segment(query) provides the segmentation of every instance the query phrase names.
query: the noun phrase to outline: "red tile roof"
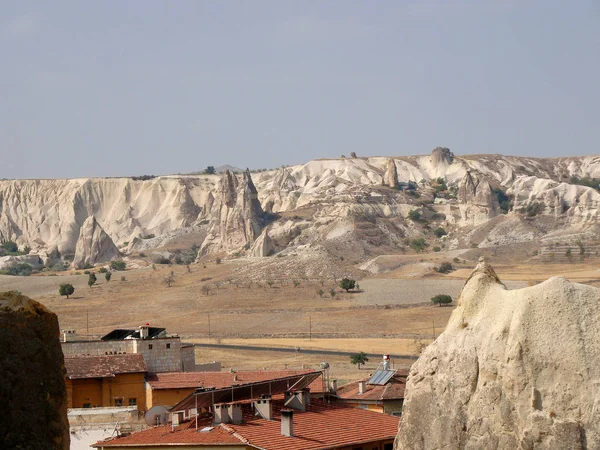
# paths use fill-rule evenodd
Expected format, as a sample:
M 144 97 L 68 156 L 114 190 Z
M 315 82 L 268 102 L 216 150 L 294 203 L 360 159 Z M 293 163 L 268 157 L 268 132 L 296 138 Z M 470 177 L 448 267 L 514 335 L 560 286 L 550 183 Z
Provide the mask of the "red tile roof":
M 170 426 L 160 426 L 126 436 L 111 439 L 93 444 L 97 447 L 102 446 L 107 448 L 133 445 L 142 446 L 154 446 L 171 444 L 209 445 L 242 444 L 267 450 L 308 450 L 327 449 L 395 439 L 400 418 L 396 417 L 333 403 L 328 404 L 320 400 L 312 400 L 306 412 L 293 411 L 294 438 L 281 435 L 281 410 L 284 406 L 283 398 L 273 399 L 274 420 L 268 421 L 254 414 L 253 405 L 249 403 L 242 403 L 244 423 L 238 425 L 228 424 L 221 424 L 206 432 L 196 431 L 194 420 L 175 428 L 174 432 L 170 432 Z M 210 425 L 210 419 L 203 419 L 199 424 L 198 429 Z
M 366 385 L 366 389 L 363 394 L 359 394 L 359 381 L 349 383 L 338 388 L 336 394 L 337 397 L 344 400 L 370 400 L 374 401 L 389 400 L 399 400 L 404 399 L 406 382 L 407 371 L 399 371 L 384 385 Z
M 67 378 L 73 379 L 113 377 L 118 374 L 131 373 L 143 373 L 147 372 L 147 367 L 142 354 L 122 354 L 120 355 L 103 355 L 99 356 L 79 355 L 65 356 L 65 365 L 67 373 Z
M 306 373 L 314 372 L 314 370 L 282 370 L 280 371 L 239 371 L 235 373 L 223 372 L 199 372 L 161 373 L 153 374 L 147 377 L 147 381 L 150 385 L 152 389 L 177 389 L 207 387 L 213 387 L 218 389 L 238 384 L 243 384 L 263 381 Z M 322 392 L 322 382 L 320 378 L 311 384 L 311 392 Z
M 171 444 L 177 444 L 182 445 L 189 444 L 200 445 L 204 444 L 211 445 L 219 444 L 240 445 L 245 446 L 244 442 L 231 431 L 221 426 L 212 427 L 212 418 L 198 420 L 198 430 L 196 430 L 196 424 L 194 420 L 185 423 L 172 429 L 170 424 L 153 427 L 142 431 L 98 442 L 93 446 L 113 447 L 139 445 L 156 446 Z M 206 427 L 212 428 L 210 431 L 199 431 Z

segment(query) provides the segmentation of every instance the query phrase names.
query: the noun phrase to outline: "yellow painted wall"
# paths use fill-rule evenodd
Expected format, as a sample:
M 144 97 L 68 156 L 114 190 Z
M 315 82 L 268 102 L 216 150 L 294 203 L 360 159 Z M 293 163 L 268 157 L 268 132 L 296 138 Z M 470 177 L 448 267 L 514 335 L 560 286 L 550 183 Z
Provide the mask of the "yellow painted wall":
M 70 380 L 72 388 L 72 400 L 69 407 L 76 408 L 82 408 L 84 404 L 89 403 L 91 407 L 99 407 L 104 406 L 102 399 L 102 379 L 77 379 L 75 380 Z
M 113 378 L 93 379 L 67 380 L 67 392 L 70 384 L 72 393 L 71 396 L 72 399 L 68 406 L 74 408 L 82 408 L 85 403 L 90 403 L 91 407 L 104 407 L 115 406 L 115 398 L 122 398 L 122 406 L 129 406 L 129 399 L 136 398 L 138 410 L 142 411 L 146 411 L 146 395 L 144 386 L 145 382 L 143 373 L 138 373 L 134 374 L 125 374 L 117 375 Z
M 175 389 L 163 389 L 155 390 L 151 389 L 149 383 L 147 386 L 147 393 L 149 390 L 149 396 L 151 399 L 149 406 L 150 407 L 158 405 L 163 406 L 167 406 L 172 407 L 178 403 L 186 397 L 194 392 L 195 388 Z

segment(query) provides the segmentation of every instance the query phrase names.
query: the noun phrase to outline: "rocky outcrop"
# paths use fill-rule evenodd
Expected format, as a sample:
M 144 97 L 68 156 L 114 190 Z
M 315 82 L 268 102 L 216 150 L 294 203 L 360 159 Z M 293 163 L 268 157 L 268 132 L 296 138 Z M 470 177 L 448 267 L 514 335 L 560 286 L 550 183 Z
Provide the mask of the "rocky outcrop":
M 38 303 L 15 293 L 0 293 L 0 406 L 0 439 L 2 448 L 11 449 L 69 449 L 70 442 L 67 415 L 67 398 L 64 380 L 65 375 L 64 360 L 59 339 L 59 329 L 57 316 Z
M 0 257 L 0 270 L 4 270 L 13 265 L 18 264 L 22 264 L 24 263 L 30 265 L 34 269 L 39 269 L 43 267 L 43 262 L 38 255 L 20 255 L 18 256 L 6 256 Z
M 272 255 L 275 249 L 274 243 L 270 237 L 267 229 L 266 228 L 258 238 L 257 238 L 249 252 L 249 256 L 258 257 L 266 257 Z
M 383 185 L 392 188 L 397 188 L 399 182 L 398 178 L 398 174 L 395 162 L 392 158 L 389 158 L 387 164 L 386 170 L 383 179 Z
M 94 216 L 90 216 L 84 223 L 81 229 L 79 239 L 77 243 L 74 260 L 72 264 L 74 268 L 79 269 L 83 268 L 88 265 L 92 265 L 108 261 L 119 256 L 119 251 L 112 240 L 99 224 Z
M 442 147 L 437 147 L 432 151 L 431 158 L 431 163 L 434 167 L 442 164 L 446 164 L 448 165 L 453 163 L 454 159 L 454 155 L 448 148 Z
M 251 246 L 261 233 L 265 223 L 265 214 L 258 199 L 258 193 L 248 169 L 242 175 L 241 180 L 234 174 L 228 171 L 224 173 L 219 183 L 217 195 L 212 205 L 211 210 L 208 234 L 202 245 L 200 254 L 212 253 L 224 250 L 233 250 Z
M 459 187 L 458 194 L 458 199 L 461 203 L 474 205 L 488 208 L 495 211 L 498 207 L 498 201 L 489 182 L 483 178 L 481 178 L 472 175 L 470 171 L 467 171 Z
M 396 444 L 396 449 L 484 449 L 571 449 L 600 448 L 600 412 L 597 385 L 600 378 L 600 289 L 570 282 L 563 278 L 555 277 L 535 286 L 516 290 L 507 290 L 488 263 L 482 259 L 464 286 L 446 329 L 424 352 L 411 369 L 407 384 L 407 393 Z

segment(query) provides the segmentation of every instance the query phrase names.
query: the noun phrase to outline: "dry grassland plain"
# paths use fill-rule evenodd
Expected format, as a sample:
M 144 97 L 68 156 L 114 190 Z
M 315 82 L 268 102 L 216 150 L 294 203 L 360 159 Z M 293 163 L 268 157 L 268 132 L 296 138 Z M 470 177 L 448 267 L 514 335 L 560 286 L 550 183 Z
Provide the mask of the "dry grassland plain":
M 198 343 L 255 346 L 256 350 L 244 350 L 197 347 L 197 359 L 201 361 L 220 360 L 225 368 L 232 367 L 238 369 L 317 367 L 322 360 L 332 364 L 332 374 L 342 380 L 364 376 L 380 362 L 372 359 L 363 370 L 350 365 L 348 356 L 309 354 L 303 353 L 302 349 L 352 352 L 363 351 L 371 354 L 418 355 L 421 349 L 443 330 L 454 307 L 431 306 L 430 299 L 434 294 L 449 294 L 456 298 L 475 261 L 456 264 L 456 270 L 445 276 L 423 269 L 423 255 L 419 260 L 404 261 L 402 267 L 383 274 L 373 275 L 360 281 L 361 292 L 345 293 L 335 286 L 333 280 L 313 281 L 300 280 L 296 287 L 291 280 L 270 285 L 266 281 L 233 283 L 235 273 L 242 263 L 237 261 L 225 261 L 222 265 L 209 262 L 190 266 L 190 271 L 184 266 L 155 265 L 155 270 L 150 266 L 114 273 L 110 283 L 99 273 L 97 286 L 87 287 L 87 275 L 67 273 L 50 276 L 43 274 L 27 277 L 0 276 L 0 291 L 17 290 L 38 300 L 58 315 L 61 329 L 74 329 L 82 335 L 100 336 L 115 328 L 134 327 L 147 322 Z M 510 289 L 535 284 L 551 276 L 565 276 L 573 281 L 596 285 L 599 273 L 594 262 L 583 264 L 515 264 L 499 261 L 495 265 L 493 258 L 489 260 Z M 60 283 L 72 283 L 77 290 L 69 300 L 57 294 Z M 175 283 L 168 288 L 163 280 L 173 270 Z M 397 366 L 408 367 L 412 360 L 396 360 Z M 288 348 L 288 352 L 270 351 L 269 347 Z M 328 292 L 332 287 L 337 291 L 334 298 Z M 202 289 L 206 284 L 211 288 L 208 293 Z M 409 279 L 402 276 L 407 273 L 413 274 Z

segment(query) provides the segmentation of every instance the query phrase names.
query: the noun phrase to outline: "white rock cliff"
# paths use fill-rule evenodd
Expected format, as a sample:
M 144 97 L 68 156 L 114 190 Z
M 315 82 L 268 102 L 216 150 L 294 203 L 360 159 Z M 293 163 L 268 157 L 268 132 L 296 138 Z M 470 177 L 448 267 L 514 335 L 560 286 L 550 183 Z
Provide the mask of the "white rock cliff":
M 597 387 L 600 382 L 600 289 L 570 282 L 563 278 L 552 278 L 536 286 L 515 290 L 507 290 L 488 263 L 482 259 L 464 286 L 446 329 L 424 352 L 411 369 L 407 384 L 407 393 L 396 443 L 397 449 L 585 449 L 600 448 L 600 394 Z

